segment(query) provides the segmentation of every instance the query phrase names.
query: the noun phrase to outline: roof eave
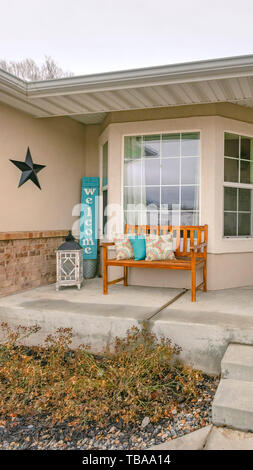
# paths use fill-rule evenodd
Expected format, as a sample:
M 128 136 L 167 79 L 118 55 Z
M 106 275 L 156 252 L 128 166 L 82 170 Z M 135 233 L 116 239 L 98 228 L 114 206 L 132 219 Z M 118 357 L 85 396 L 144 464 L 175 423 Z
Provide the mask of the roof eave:
M 201 80 L 221 79 L 222 78 L 253 75 L 253 55 L 229 58 L 192 62 L 181 64 L 175 64 L 162 66 L 128 70 L 82 76 L 63 78 L 54 80 L 29 83 L 29 96 L 43 96 L 55 94 L 68 93 L 100 91 L 111 90 L 121 88 L 129 88 L 137 86 L 148 86 L 196 81 Z
M 243 76 L 253 76 L 253 55 L 248 55 L 209 60 L 197 61 L 180 64 L 176 64 L 120 71 L 56 79 L 44 81 L 28 82 L 14 76 L 0 69 L 0 83 L 7 85 L 11 88 L 26 94 L 31 97 L 39 97 L 69 93 L 100 91 L 139 86 L 179 83 L 186 81 L 209 80 L 213 79 Z

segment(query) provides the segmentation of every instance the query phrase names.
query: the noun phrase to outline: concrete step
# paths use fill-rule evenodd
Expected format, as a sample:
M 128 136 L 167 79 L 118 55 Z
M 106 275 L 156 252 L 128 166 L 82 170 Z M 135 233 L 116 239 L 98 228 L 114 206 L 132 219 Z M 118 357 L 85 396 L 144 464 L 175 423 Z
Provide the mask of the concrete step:
M 216 392 L 212 407 L 212 419 L 214 424 L 218 426 L 228 426 L 240 430 L 253 432 L 253 382 L 249 382 L 240 380 L 226 379 L 222 379 Z
M 225 353 L 221 362 L 221 372 L 222 378 L 226 378 L 231 379 L 253 382 L 253 345 L 236 344 L 230 343 Z

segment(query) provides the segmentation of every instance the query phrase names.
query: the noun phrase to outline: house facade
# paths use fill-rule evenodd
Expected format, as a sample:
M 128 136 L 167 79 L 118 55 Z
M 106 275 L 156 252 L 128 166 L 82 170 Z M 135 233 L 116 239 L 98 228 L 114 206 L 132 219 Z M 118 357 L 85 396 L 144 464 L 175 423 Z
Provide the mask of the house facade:
M 253 56 L 231 58 L 80 77 L 32 83 L 27 83 L 0 71 L 1 172 L 0 249 L 0 295 L 6 295 L 17 291 L 55 281 L 55 250 L 70 228 L 77 235 L 79 228 L 81 177 L 100 177 L 99 237 L 110 239 L 115 232 L 123 232 L 125 223 L 176 225 L 208 225 L 207 287 L 211 290 L 253 285 Z M 183 287 L 189 284 L 188 274 L 172 271 L 154 270 L 130 269 L 129 283 L 141 285 Z M 38 175 L 41 191 L 30 180 L 18 188 L 20 171 L 9 159 L 24 161 L 28 146 L 34 162 L 46 166 Z

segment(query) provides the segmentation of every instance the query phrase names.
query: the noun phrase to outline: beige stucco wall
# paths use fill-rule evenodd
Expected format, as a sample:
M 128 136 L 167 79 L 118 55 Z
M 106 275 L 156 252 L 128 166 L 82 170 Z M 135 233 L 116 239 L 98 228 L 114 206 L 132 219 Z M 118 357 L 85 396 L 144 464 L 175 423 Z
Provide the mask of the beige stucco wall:
M 201 116 L 173 118 L 166 119 L 163 115 L 161 119 L 130 122 L 132 116 L 128 111 L 127 120 L 121 122 L 109 123 L 99 138 L 100 147 L 107 139 L 109 143 L 109 153 L 108 172 L 109 190 L 108 199 L 110 204 L 115 205 L 122 203 L 123 191 L 123 141 L 124 135 L 152 134 L 166 132 L 179 132 L 200 131 L 201 135 L 200 200 L 200 224 L 208 224 L 208 289 L 218 289 L 248 285 L 253 285 L 253 238 L 223 238 L 223 193 L 224 171 L 224 130 L 244 135 L 253 136 L 253 124 L 220 116 Z M 155 280 L 152 271 L 132 268 L 129 279 L 130 283 L 144 285 L 179 286 L 189 286 L 189 273 L 156 271 Z M 111 226 L 112 230 L 123 229 L 122 213 L 113 208 L 110 215 L 113 222 Z
M 208 281 L 210 290 L 232 288 L 246 286 L 253 286 L 253 252 L 241 252 L 239 253 L 209 254 L 208 257 Z
M 85 176 L 94 177 L 99 176 L 99 148 L 98 141 L 100 133 L 100 125 L 99 124 L 95 125 L 91 125 L 85 126 Z
M 220 103 L 197 104 L 193 105 L 175 106 L 155 108 L 150 108 L 122 111 L 115 111 L 108 114 L 101 126 L 101 132 L 110 124 L 144 121 L 151 121 L 165 119 L 173 119 L 190 117 L 213 116 L 220 116 L 235 120 L 249 123 L 253 123 L 253 116 L 252 109 L 236 104 L 225 102 L 218 102 Z
M 87 145 L 84 125 L 68 118 L 36 119 L 5 105 L 0 104 L 0 127 L 1 131 L 0 146 L 0 232 L 6 231 L 45 230 L 63 229 L 70 228 L 76 217 L 71 216 L 74 205 L 80 202 L 81 176 L 85 176 L 86 169 L 85 162 L 85 145 Z M 46 168 L 39 172 L 38 177 L 42 190 L 39 190 L 30 180 L 18 189 L 21 172 L 8 159 L 24 161 L 28 145 L 34 162 L 46 165 Z

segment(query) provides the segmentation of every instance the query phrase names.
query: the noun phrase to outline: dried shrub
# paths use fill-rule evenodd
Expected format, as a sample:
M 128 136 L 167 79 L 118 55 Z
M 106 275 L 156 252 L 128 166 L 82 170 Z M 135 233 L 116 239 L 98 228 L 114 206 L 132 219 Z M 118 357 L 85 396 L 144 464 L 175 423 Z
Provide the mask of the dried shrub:
M 35 333 L 39 330 L 39 326 L 25 327 L 20 326 L 13 330 L 5 322 L 0 325 L 6 338 L 0 348 L 0 381 L 1 385 L 0 404 L 0 414 L 2 418 L 18 416 L 43 414 L 49 416 L 53 422 L 67 420 L 73 423 L 98 422 L 102 425 L 106 425 L 110 419 L 120 419 L 126 423 L 141 419 L 147 414 L 152 422 L 165 417 L 177 406 L 179 399 L 187 402 L 198 395 L 198 384 L 202 379 L 201 373 L 184 366 L 174 360 L 181 350 L 178 346 L 172 345 L 171 341 L 164 338 L 159 339 L 146 328 L 140 329 L 133 327 L 124 339 L 116 339 L 113 353 L 108 352 L 102 357 L 93 356 L 84 346 L 71 350 L 72 336 L 71 328 L 58 329 L 55 334 L 47 337 L 45 346 L 28 347 L 21 344 L 25 337 Z

